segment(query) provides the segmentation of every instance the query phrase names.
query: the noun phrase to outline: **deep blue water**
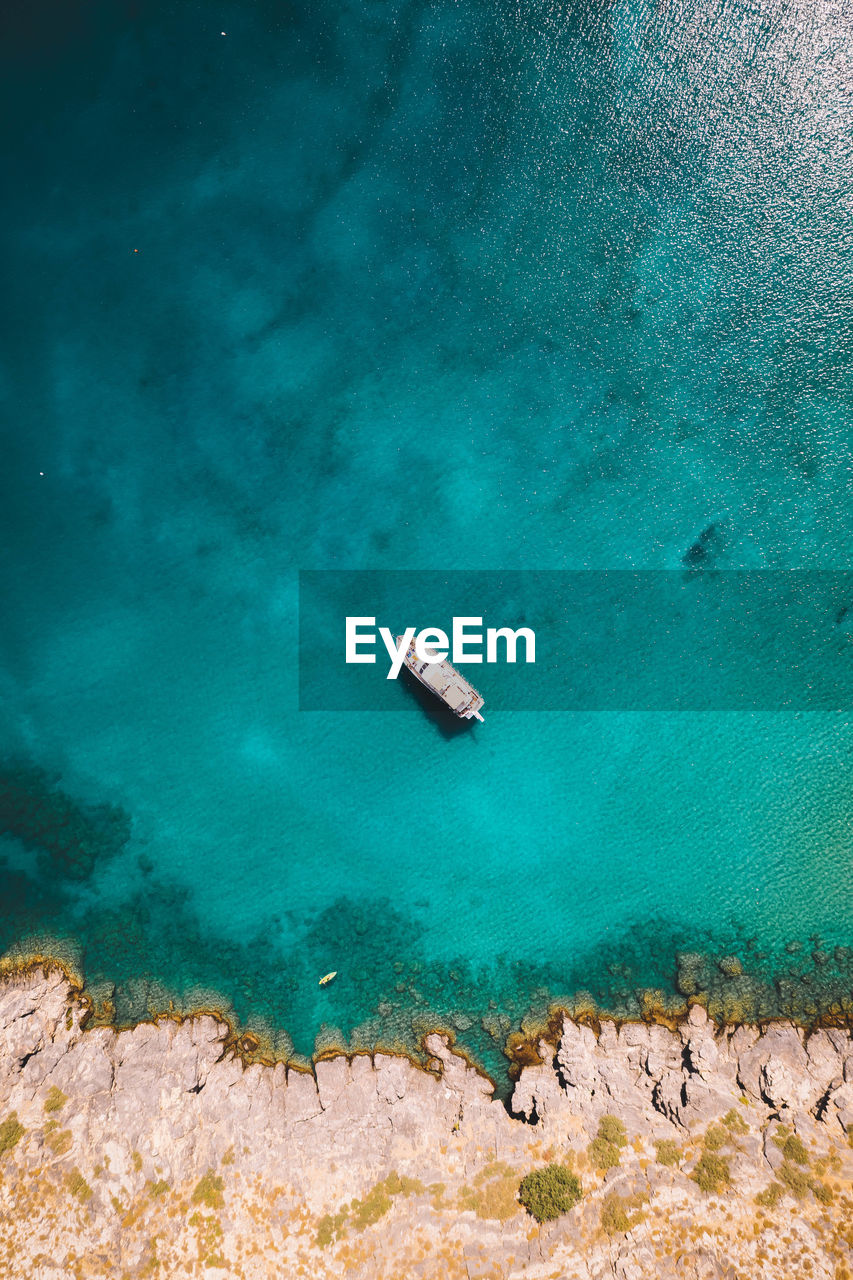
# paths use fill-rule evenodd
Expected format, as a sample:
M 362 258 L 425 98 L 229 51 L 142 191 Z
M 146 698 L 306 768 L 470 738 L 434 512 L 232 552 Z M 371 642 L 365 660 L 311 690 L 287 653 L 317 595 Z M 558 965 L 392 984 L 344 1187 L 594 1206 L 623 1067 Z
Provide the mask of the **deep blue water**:
M 764 982 L 752 999 L 812 1014 L 828 991 L 853 993 L 851 902 L 850 724 L 843 713 L 503 713 L 457 734 L 417 707 L 399 716 L 297 710 L 298 569 L 679 568 L 704 530 L 712 568 L 850 568 L 853 228 L 849 17 L 833 3 L 580 1 L 570 4 L 450 3 L 58 5 L 38 0 L 0 32 L 4 198 L 0 677 L 4 883 L 0 943 L 68 954 L 120 1017 L 205 998 L 289 1034 L 300 1052 L 333 1040 L 408 1042 L 440 1016 L 493 1067 L 507 1031 L 575 994 L 634 1013 L 643 987 L 675 991 L 678 952 L 701 952 L 690 973 L 737 1012 L 748 992 L 715 963 L 731 953 Z M 341 976 L 322 992 L 315 979 L 329 968 Z

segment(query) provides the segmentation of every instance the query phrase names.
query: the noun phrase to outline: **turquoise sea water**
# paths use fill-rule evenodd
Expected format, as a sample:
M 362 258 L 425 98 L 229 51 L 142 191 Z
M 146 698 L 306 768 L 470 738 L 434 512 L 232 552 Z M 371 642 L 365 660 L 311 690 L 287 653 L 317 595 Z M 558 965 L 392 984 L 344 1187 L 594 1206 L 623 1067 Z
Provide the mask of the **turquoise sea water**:
M 636 1013 L 642 988 L 711 987 L 737 1012 L 748 998 L 729 955 L 764 982 L 755 1001 L 811 1013 L 852 986 L 850 719 L 823 713 L 503 712 L 460 734 L 414 703 L 406 715 L 298 711 L 297 578 L 299 569 L 680 569 L 698 544 L 706 568 L 850 568 L 853 228 L 849 17 L 832 3 L 536 3 L 163 4 L 61 6 L 40 1 L 7 22 L 3 40 L 4 266 L 0 587 L 0 815 L 3 831 L 2 947 L 66 949 L 119 1018 L 202 998 L 232 1006 L 239 1021 L 287 1032 L 300 1053 L 330 1042 L 405 1043 L 439 1019 L 496 1072 L 506 1032 L 583 990 L 601 1005 Z M 332 968 L 341 976 L 322 992 L 316 978 Z

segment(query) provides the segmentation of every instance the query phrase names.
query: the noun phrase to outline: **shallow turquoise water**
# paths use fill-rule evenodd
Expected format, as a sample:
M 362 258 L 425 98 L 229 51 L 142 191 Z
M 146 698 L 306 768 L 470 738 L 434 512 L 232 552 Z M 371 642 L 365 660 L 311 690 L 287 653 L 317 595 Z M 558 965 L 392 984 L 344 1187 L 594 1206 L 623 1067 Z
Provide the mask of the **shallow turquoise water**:
M 801 964 L 784 944 L 814 936 L 825 951 L 814 972 L 773 997 L 808 1014 L 818 987 L 853 990 L 844 944 L 851 938 L 850 727 L 845 714 L 504 713 L 456 734 L 414 706 L 400 717 L 297 711 L 296 579 L 299 568 L 677 568 L 710 525 L 708 568 L 850 567 L 851 360 L 850 55 L 840 8 L 791 4 L 480 5 L 469 2 L 322 7 L 143 5 L 123 15 L 93 5 L 74 26 L 46 4 L 4 41 L 4 164 L 16 177 L 3 217 L 5 255 L 0 683 L 7 869 L 0 939 L 8 947 L 59 934 L 102 994 L 113 981 L 119 1017 L 205 990 L 249 1020 L 268 1019 L 307 1053 L 323 1023 L 364 1041 L 407 1040 L 440 1014 L 491 1065 L 509 1027 L 584 988 L 599 1002 L 631 1010 L 642 986 L 675 989 L 678 951 L 731 952 L 769 979 Z M 341 977 L 321 993 L 315 977 L 335 967 Z

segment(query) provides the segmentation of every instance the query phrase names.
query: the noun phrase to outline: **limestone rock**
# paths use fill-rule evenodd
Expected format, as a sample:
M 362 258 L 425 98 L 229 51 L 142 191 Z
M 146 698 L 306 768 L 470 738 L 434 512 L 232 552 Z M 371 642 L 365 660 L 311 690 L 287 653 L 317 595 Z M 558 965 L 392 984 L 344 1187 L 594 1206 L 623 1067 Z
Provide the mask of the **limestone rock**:
M 35 971 L 0 981 L 0 1090 L 5 1150 L 0 1152 L 0 1198 L 5 1246 L 20 1275 L 59 1280 L 85 1252 L 87 1275 L 185 1274 L 202 1262 L 208 1277 L 233 1275 L 236 1257 L 247 1280 L 303 1274 L 359 1280 L 463 1280 L 474 1275 L 527 1280 L 558 1274 L 605 1280 L 728 1280 L 737 1273 L 786 1280 L 787 1252 L 757 1270 L 755 1199 L 785 1159 L 775 1138 L 781 1116 L 807 1146 L 815 1178 L 839 1150 L 842 1180 L 853 1179 L 853 1153 L 841 1139 L 853 1118 L 853 1047 L 848 1033 L 835 1029 L 806 1036 L 792 1024 L 717 1029 L 697 1003 L 678 1028 L 603 1021 L 599 1033 L 565 1018 L 557 1045 L 539 1044 L 540 1064 L 522 1069 L 508 1110 L 494 1097 L 492 1085 L 441 1034 L 428 1035 L 429 1073 L 403 1058 L 377 1052 L 325 1057 L 306 1072 L 284 1064 L 247 1064 L 230 1048 L 227 1024 L 209 1016 L 151 1021 L 119 1033 L 107 1026 L 81 1030 L 85 1008 L 61 973 Z M 516 1200 L 522 1176 L 554 1159 L 581 1167 L 585 1197 L 572 1213 L 538 1229 Z M 812 1278 L 836 1274 L 822 1225 L 845 1206 L 819 1203 L 810 1192 L 801 1201 L 783 1203 L 779 1218 L 800 1254 L 812 1259 Z M 723 1121 L 723 1149 L 734 1187 L 706 1196 L 692 1178 L 709 1124 Z M 605 1174 L 592 1171 L 582 1157 L 606 1114 L 622 1120 L 629 1139 Z M 770 1259 L 777 1230 L 773 1217 L 757 1225 Z M 834 1246 L 853 1271 L 846 1235 L 836 1233 Z M 655 1142 L 671 1142 L 669 1163 L 659 1163 Z M 600 1224 L 609 1205 L 611 1236 Z

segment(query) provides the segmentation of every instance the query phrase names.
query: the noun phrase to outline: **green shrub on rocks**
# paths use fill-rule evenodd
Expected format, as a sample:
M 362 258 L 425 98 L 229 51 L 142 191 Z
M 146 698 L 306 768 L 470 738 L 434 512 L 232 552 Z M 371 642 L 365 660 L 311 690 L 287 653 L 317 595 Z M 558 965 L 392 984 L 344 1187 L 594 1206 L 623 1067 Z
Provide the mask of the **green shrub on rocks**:
M 67 1176 L 66 1184 L 70 1193 L 74 1195 L 84 1203 L 88 1202 L 91 1198 L 93 1194 L 92 1189 L 86 1181 L 79 1168 L 75 1167 Z
M 624 1123 L 615 1116 L 607 1115 L 600 1118 L 597 1135 L 588 1146 L 588 1156 L 593 1167 L 603 1172 L 619 1166 L 621 1158 L 621 1149 L 628 1143 Z
M 611 1115 L 604 1115 L 600 1120 L 597 1135 L 618 1148 L 626 1147 L 627 1142 L 627 1136 L 624 1124 L 620 1119 Z
M 714 1194 L 720 1193 L 731 1184 L 731 1174 L 727 1159 L 706 1150 L 699 1159 L 691 1176 L 703 1192 Z
M 826 1206 L 834 1202 L 834 1194 L 830 1187 L 817 1179 L 813 1178 L 810 1182 L 811 1189 L 816 1200 L 821 1204 Z
M 779 1178 L 796 1197 L 802 1198 L 810 1188 L 811 1179 L 805 1171 L 786 1159 L 777 1171 Z
M 358 1232 L 375 1224 L 391 1209 L 394 1195 L 410 1196 L 431 1193 L 439 1198 L 444 1189 L 443 1184 L 434 1184 L 429 1189 L 419 1180 L 393 1171 L 384 1181 L 380 1181 L 371 1188 L 362 1200 L 355 1199 L 344 1205 L 334 1214 L 326 1214 L 319 1220 L 315 1244 L 323 1248 L 346 1237 L 349 1227 Z M 440 1207 L 434 1198 L 433 1207 Z M 486 1213 L 477 1216 L 492 1216 Z
M 664 1139 L 655 1143 L 657 1161 L 662 1165 L 670 1167 L 676 1166 L 680 1163 L 681 1153 L 679 1148 L 673 1139 Z
M 220 1209 L 224 1203 L 224 1198 L 222 1194 L 224 1187 L 224 1182 L 222 1178 L 214 1174 L 212 1170 L 208 1169 L 196 1186 L 192 1195 L 192 1203 L 205 1205 L 211 1209 Z
M 600 1212 L 600 1220 L 602 1228 L 608 1235 L 612 1235 L 627 1232 L 630 1224 L 628 1215 L 622 1203 L 622 1198 L 616 1194 L 612 1194 L 603 1201 Z
M 459 1190 L 458 1201 L 459 1208 L 472 1210 L 478 1218 L 507 1221 L 519 1212 L 517 1172 L 502 1162 L 491 1162 L 475 1175 L 472 1186 L 464 1186 Z
M 779 1182 L 774 1181 L 762 1192 L 755 1197 L 757 1204 L 772 1209 L 777 1208 L 786 1190 L 792 1193 L 796 1198 L 801 1199 L 811 1190 L 817 1201 L 825 1206 L 833 1203 L 834 1197 L 832 1189 L 818 1178 L 810 1176 L 802 1169 L 786 1160 L 778 1171 Z
M 527 1175 L 521 1182 L 518 1193 L 518 1200 L 539 1223 L 555 1219 L 571 1210 L 581 1200 L 583 1192 L 580 1178 L 564 1166 L 552 1163 Z
M 621 1158 L 620 1149 L 599 1136 L 590 1143 L 588 1149 L 588 1157 L 593 1167 L 602 1172 L 618 1166 Z
M 809 1157 L 808 1152 L 803 1142 L 798 1136 L 786 1133 L 782 1135 L 777 1132 L 773 1140 L 780 1149 L 785 1159 L 797 1164 L 805 1166 L 809 1165 Z
M 334 1215 L 326 1214 L 320 1219 L 315 1242 L 318 1247 L 325 1248 L 346 1235 L 347 1210 L 345 1209 Z
M 369 1191 L 363 1200 L 353 1200 L 350 1205 L 353 1226 L 358 1230 L 362 1230 L 380 1220 L 391 1208 L 392 1202 L 384 1183 L 380 1182 Z
M 784 1194 L 785 1188 L 781 1183 L 773 1181 L 769 1185 L 765 1190 L 757 1194 L 755 1198 L 757 1204 L 763 1207 L 771 1209 L 777 1208 Z
M 424 1194 L 427 1189 L 419 1179 L 411 1178 L 393 1171 L 385 1180 L 385 1188 L 389 1195 L 393 1196 L 401 1194 L 406 1196 Z
M 729 1133 L 726 1129 L 719 1125 L 711 1125 L 704 1135 L 703 1144 L 707 1151 L 715 1152 L 720 1150 L 729 1140 Z
M 60 1129 L 56 1121 L 50 1121 L 45 1127 L 45 1144 L 53 1156 L 59 1157 L 67 1153 L 72 1146 L 73 1136 L 70 1129 Z
M 792 1135 L 783 1146 L 782 1150 L 785 1157 L 795 1163 L 808 1166 L 809 1162 L 809 1155 L 804 1143 L 798 1136 Z
M 612 1192 L 603 1201 L 600 1212 L 600 1222 L 603 1230 L 611 1236 L 628 1232 L 643 1220 L 643 1214 L 635 1211 L 645 1202 L 644 1198 L 638 1195 L 624 1197 Z
M 61 1110 L 68 1100 L 67 1096 L 56 1086 L 52 1086 L 48 1094 L 43 1106 L 45 1113 L 51 1113 Z
M 13 1111 L 0 1125 L 0 1155 L 14 1148 L 25 1132 L 25 1128 L 18 1122 L 17 1113 Z
M 746 1134 L 749 1130 L 749 1126 L 735 1109 L 731 1109 L 722 1119 L 722 1124 L 732 1133 Z

